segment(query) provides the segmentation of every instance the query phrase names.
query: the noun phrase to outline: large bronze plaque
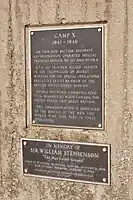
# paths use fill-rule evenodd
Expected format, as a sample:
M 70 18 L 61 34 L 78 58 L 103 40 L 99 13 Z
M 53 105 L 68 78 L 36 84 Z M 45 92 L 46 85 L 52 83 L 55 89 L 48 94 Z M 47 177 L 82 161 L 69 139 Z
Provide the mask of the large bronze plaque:
M 29 72 L 30 78 L 30 91 L 31 120 L 31 124 L 50 126 L 88 128 L 95 128 L 104 129 L 104 44 L 104 31 L 103 26 L 82 26 L 80 27 L 74 26 L 72 27 L 55 27 L 50 29 L 46 28 L 33 28 L 29 29 L 29 45 L 30 49 L 29 54 L 29 64 L 30 68 Z
M 109 185 L 110 183 L 110 146 L 106 144 L 94 144 L 84 143 L 72 142 L 60 141 L 38 140 L 32 140 L 22 139 L 22 159 L 23 167 L 22 167 L 24 175 L 41 176 L 47 178 L 66 180 L 91 183 Z

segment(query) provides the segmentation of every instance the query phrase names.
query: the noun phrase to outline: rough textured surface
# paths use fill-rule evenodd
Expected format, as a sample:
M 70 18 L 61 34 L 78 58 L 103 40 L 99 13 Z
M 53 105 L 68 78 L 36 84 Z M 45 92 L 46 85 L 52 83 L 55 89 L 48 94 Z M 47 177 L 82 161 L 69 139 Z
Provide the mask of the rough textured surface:
M 133 119 L 132 115 L 133 111 L 133 85 L 132 81 L 133 73 L 133 40 L 132 38 L 133 4 L 132 0 L 65 0 L 1 0 L 0 3 L 0 199 L 3 200 L 91 200 L 133 200 Z M 25 72 L 24 49 L 24 26 L 28 24 L 32 25 L 37 24 L 50 24 L 71 23 L 98 22 L 100 21 L 107 21 L 106 25 L 107 31 L 106 67 L 105 71 L 106 81 L 105 83 L 106 87 L 105 95 L 106 107 L 106 127 L 105 131 L 98 131 L 68 130 L 49 128 L 34 128 L 26 129 L 25 120 Z M 24 177 L 21 172 L 20 140 L 21 137 L 47 139 L 52 139 L 91 142 L 110 143 L 112 148 L 111 163 L 112 184 L 109 187 L 103 186 L 52 180 L 28 177 Z

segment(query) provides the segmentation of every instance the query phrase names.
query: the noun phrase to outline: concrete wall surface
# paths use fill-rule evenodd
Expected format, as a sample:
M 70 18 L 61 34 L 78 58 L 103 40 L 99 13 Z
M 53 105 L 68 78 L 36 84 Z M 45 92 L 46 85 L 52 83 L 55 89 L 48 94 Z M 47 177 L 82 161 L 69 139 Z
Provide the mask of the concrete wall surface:
M 1 0 L 0 3 L 0 200 L 133 200 L 133 106 L 133 39 L 132 35 L 133 23 L 133 0 L 52 0 Z M 25 25 L 39 25 L 68 23 L 86 23 L 99 22 L 103 20 L 106 24 L 106 33 L 107 41 L 105 75 L 105 88 L 106 126 L 104 131 L 75 129 L 47 128 L 26 128 L 25 121 L 26 105 L 25 101 L 26 97 L 25 84 L 25 59 L 24 36 L 24 29 Z M 64 181 L 51 180 L 39 178 L 27 177 L 22 175 L 21 168 L 20 139 L 23 137 L 30 138 L 62 140 L 103 143 L 107 143 L 111 144 L 111 186 L 104 186 Z

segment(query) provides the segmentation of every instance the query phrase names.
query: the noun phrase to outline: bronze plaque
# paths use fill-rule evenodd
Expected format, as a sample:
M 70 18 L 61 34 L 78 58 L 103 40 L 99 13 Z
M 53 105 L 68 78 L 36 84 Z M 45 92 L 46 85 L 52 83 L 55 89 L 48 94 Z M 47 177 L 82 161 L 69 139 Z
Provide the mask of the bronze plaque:
M 103 26 L 83 26 L 79 27 L 75 26 L 71 27 L 55 27 L 50 29 L 46 28 L 30 28 L 28 33 L 29 35 L 29 44 L 30 52 L 29 50 L 30 82 L 30 98 L 31 124 L 35 125 L 39 125 L 61 127 L 81 128 L 104 129 L 104 44 L 104 30 Z
M 22 155 L 23 171 L 24 175 L 42 176 L 42 177 L 55 179 L 68 180 L 73 181 L 90 183 L 108 185 L 110 184 L 110 145 L 104 144 L 96 144 L 73 142 L 60 141 L 44 140 L 32 140 L 22 139 Z

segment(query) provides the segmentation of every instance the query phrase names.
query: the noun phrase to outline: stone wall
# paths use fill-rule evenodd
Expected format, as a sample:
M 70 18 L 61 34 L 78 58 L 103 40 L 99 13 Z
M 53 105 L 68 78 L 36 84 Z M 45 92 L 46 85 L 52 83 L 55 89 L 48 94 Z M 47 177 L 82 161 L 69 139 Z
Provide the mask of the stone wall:
M 133 41 L 132 37 L 133 5 L 133 0 L 65 0 L 67 1 L 59 0 L 1 0 L 0 3 L 0 199 L 3 200 L 91 200 L 133 200 L 133 119 L 132 115 L 133 107 L 133 84 L 132 80 L 133 72 Z M 107 39 L 105 75 L 105 90 L 106 126 L 104 131 L 75 129 L 46 128 L 26 128 L 26 110 L 25 71 L 25 57 L 24 34 L 24 29 L 25 25 L 39 25 L 68 23 L 95 23 L 100 21 L 106 23 L 106 35 Z M 103 143 L 107 143 L 111 144 L 111 186 L 104 186 L 46 179 L 28 177 L 24 177 L 21 171 L 20 139 L 23 137 L 30 138 L 62 140 Z

